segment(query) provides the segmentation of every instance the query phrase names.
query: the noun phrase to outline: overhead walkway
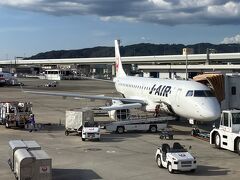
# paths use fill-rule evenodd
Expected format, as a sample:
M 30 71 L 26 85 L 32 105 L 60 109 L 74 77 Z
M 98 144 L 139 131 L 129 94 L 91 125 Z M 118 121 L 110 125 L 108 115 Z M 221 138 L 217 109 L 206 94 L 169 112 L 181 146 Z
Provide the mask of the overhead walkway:
M 101 58 L 79 58 L 57 59 L 40 59 L 18 60 L 20 59 L 12 60 L 0 60 L 0 65 L 23 65 L 44 64 L 113 64 L 115 61 L 114 57 L 105 57 Z M 126 57 L 122 57 L 122 60 L 124 64 L 143 64 L 164 63 L 185 63 L 186 59 L 186 55 L 162 55 L 160 56 L 138 56 Z M 190 54 L 187 56 L 188 62 L 202 63 L 217 62 L 239 62 L 240 58 L 240 53 L 217 53 L 215 54 Z

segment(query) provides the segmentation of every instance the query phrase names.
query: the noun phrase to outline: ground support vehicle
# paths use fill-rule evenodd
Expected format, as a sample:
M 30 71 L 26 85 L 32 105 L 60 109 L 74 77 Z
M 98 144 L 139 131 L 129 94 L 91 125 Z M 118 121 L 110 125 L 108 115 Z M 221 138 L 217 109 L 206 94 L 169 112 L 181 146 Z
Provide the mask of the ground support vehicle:
M 31 113 L 32 115 L 32 106 L 31 102 L 23 102 L 13 101 L 11 102 L 0 102 L 0 123 L 4 125 L 5 125 L 6 128 L 15 127 L 24 127 L 28 122 L 30 115 Z
M 87 139 L 95 140 L 95 139 L 99 141 L 100 141 L 100 125 L 96 122 L 90 121 L 92 122 L 85 122 L 82 129 L 82 141 L 85 141 Z
M 167 168 L 170 173 L 174 173 L 176 171 L 189 171 L 193 172 L 195 171 L 197 167 L 197 163 L 196 158 L 191 155 L 184 147 L 177 142 L 175 142 L 172 148 L 170 148 L 169 144 L 164 143 L 161 147 L 158 148 L 155 155 L 155 159 L 157 164 L 159 168 Z
M 240 110 L 223 110 L 221 116 L 219 128 L 214 128 L 210 133 L 210 144 L 215 144 L 215 147 L 221 149 L 219 148 L 225 149 L 237 152 L 240 156 Z
M 118 121 L 113 122 L 107 125 L 106 126 L 106 130 L 108 131 L 120 133 L 120 134 L 125 132 L 126 131 L 149 131 L 153 133 L 165 129 L 167 126 L 167 121 L 174 119 L 171 117 L 153 117 L 149 118 L 142 118 L 130 119 Z
M 210 135 L 210 133 L 208 132 L 201 131 L 197 128 L 195 128 L 191 131 L 191 135 L 194 137 L 207 141 L 209 141 Z
M 89 110 L 82 108 L 84 109 L 78 109 L 68 110 L 66 111 L 65 128 L 65 135 L 67 136 L 71 133 L 76 133 L 80 135 L 81 137 L 82 133 L 82 129 L 85 122 L 94 122 L 94 115 L 93 111 Z
M 43 85 L 46 87 L 57 87 L 58 82 L 56 81 L 53 81 L 49 82 Z
M 158 138 L 162 139 L 166 139 L 173 140 L 173 132 L 168 130 L 162 130 L 160 133 L 160 137 Z

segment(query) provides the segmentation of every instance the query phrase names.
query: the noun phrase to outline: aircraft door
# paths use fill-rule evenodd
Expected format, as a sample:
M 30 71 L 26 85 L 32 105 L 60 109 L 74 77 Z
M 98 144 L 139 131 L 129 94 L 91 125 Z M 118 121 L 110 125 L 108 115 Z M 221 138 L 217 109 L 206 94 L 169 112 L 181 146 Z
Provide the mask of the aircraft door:
M 177 108 L 181 108 L 181 105 L 180 107 L 181 103 L 181 97 L 182 89 L 180 88 L 177 89 L 176 98 L 176 106 Z

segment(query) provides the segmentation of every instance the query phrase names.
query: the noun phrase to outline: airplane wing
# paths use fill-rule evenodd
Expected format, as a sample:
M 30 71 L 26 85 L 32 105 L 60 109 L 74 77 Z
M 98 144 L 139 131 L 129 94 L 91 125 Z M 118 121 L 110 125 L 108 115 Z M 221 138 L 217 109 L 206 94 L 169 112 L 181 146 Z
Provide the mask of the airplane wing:
M 141 108 L 142 106 L 142 104 L 140 103 L 131 103 L 127 104 L 123 104 L 115 106 L 109 106 L 99 107 L 99 109 L 107 111 L 116 110 L 128 109 L 137 108 Z
M 124 103 L 130 103 L 128 104 L 134 103 L 138 103 L 142 106 L 146 104 L 147 103 L 142 100 L 136 99 L 125 98 L 117 97 L 113 97 L 98 95 L 84 95 L 71 93 L 59 92 L 55 92 L 33 91 L 28 91 L 26 90 L 22 92 L 24 92 L 27 93 L 43 95 L 58 96 L 65 97 L 82 98 L 100 100 L 118 100 Z

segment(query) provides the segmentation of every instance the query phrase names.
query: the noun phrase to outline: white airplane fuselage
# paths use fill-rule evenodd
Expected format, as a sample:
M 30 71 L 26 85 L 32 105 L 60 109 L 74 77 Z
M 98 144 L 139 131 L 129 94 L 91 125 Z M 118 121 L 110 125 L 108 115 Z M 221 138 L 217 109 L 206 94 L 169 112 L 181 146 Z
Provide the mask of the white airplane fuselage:
M 207 91 L 207 93 L 211 92 L 208 87 L 200 83 L 193 81 L 165 79 L 150 78 L 127 76 L 124 77 L 119 77 L 115 78 L 115 86 L 118 92 L 119 92 L 125 96 L 123 97 L 143 100 L 146 104 L 143 110 L 154 112 L 157 105 L 160 105 L 160 110 L 172 114 L 190 119 L 201 121 L 211 121 L 217 119 L 220 115 L 220 106 L 215 96 L 207 96 L 205 92 Z M 192 93 L 190 92 L 187 97 L 187 94 L 190 90 Z

